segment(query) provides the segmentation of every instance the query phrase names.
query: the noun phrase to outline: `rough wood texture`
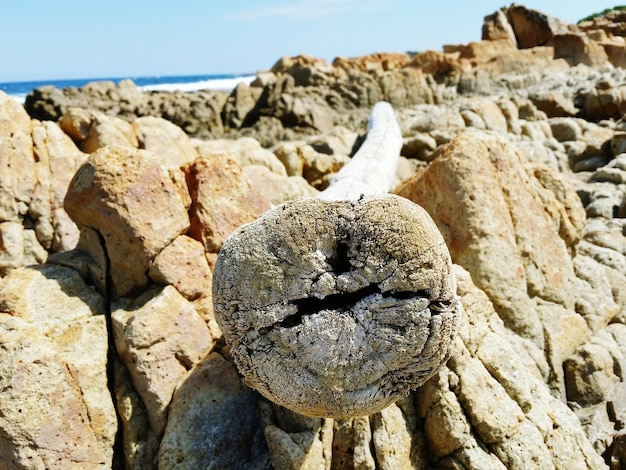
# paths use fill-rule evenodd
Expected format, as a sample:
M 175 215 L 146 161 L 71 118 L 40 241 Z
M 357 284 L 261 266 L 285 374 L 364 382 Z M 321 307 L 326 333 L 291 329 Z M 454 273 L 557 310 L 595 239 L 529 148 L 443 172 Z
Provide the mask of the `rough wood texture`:
M 456 334 L 459 310 L 451 261 L 445 242 L 431 218 L 423 209 L 405 199 L 387 194 L 402 142 L 401 134 L 392 107 L 387 103 L 378 103 L 372 112 L 368 137 L 353 159 L 337 176 L 330 187 L 317 198 L 289 202 L 266 213 L 254 222 L 239 229 L 225 242 L 215 267 L 213 288 L 215 315 L 228 342 L 234 359 L 246 382 L 274 402 L 308 416 L 327 417 L 349 417 L 367 415 L 381 410 L 419 386 L 445 362 L 449 345 Z
M 370 117 L 369 124 L 370 128 L 366 139 L 349 163 L 344 166 L 335 176 L 327 189 L 318 195 L 319 198 L 327 200 L 348 200 L 357 199 L 362 195 L 375 195 L 387 193 L 391 188 L 395 172 L 403 143 L 402 134 L 391 105 L 386 102 L 379 102 L 373 107 Z
M 456 333 L 458 319 L 455 278 L 445 242 L 428 214 L 418 206 L 400 197 L 387 195 L 353 201 L 325 201 L 313 199 L 290 202 L 268 212 L 256 221 L 241 228 L 225 244 L 215 267 L 213 292 L 216 317 L 232 349 L 232 355 L 246 382 L 273 401 L 308 416 L 345 417 L 366 415 L 382 409 L 420 385 L 447 359 L 448 346 Z

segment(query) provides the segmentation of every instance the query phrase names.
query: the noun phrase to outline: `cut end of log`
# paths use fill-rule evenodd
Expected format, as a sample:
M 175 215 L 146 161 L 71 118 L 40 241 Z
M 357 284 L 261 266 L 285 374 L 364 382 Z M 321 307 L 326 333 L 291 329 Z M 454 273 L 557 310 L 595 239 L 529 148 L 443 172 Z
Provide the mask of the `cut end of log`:
M 266 213 L 254 222 L 238 229 L 225 243 L 215 266 L 213 292 L 216 317 L 229 344 L 236 364 L 246 383 L 274 402 L 308 416 L 342 418 L 366 415 L 379 411 L 421 385 L 447 360 L 449 346 L 457 332 L 460 308 L 456 295 L 456 283 L 448 250 L 434 222 L 422 208 L 405 199 L 390 194 L 347 201 L 302 200 L 289 202 Z

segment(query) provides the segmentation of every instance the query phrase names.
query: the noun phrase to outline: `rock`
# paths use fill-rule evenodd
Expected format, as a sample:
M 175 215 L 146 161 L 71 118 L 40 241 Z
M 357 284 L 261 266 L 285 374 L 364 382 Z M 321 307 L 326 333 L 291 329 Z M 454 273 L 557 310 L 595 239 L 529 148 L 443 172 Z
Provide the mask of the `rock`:
M 202 297 L 211 297 L 212 273 L 205 255 L 204 247 L 200 242 L 185 235 L 181 235 L 165 248 L 152 260 L 149 270 L 149 277 L 158 284 L 172 286 L 190 302 Z
M 546 45 L 555 35 L 566 32 L 570 29 L 568 24 L 556 18 L 545 14 L 538 11 L 529 9 L 519 4 L 513 4 L 505 9 L 508 20 L 511 25 L 517 39 L 517 43 L 519 48 L 523 49 Z
M 96 238 L 85 247 L 95 259 L 101 259 L 101 250 L 105 251 L 108 265 L 113 298 L 126 296 L 149 285 L 148 272 L 150 263 L 160 251 L 188 229 L 190 223 L 185 205 L 159 157 L 152 153 L 127 147 L 106 147 L 92 154 L 80 168 L 72 180 L 65 201 L 65 208 L 72 219 L 80 227 L 88 227 L 98 233 Z
M 577 278 L 576 282 L 580 295 L 577 301 L 576 309 L 586 320 L 592 332 L 599 331 L 616 318 L 625 303 L 623 298 L 615 294 L 624 288 L 624 280 L 622 275 L 589 256 L 578 253 L 574 259 L 574 265 Z
M 568 396 L 568 400 L 576 402 L 584 407 L 607 401 L 620 384 L 624 382 L 625 377 L 620 365 L 626 363 L 626 325 L 616 323 L 609 325 L 592 337 L 589 341 L 577 348 L 575 352 L 564 362 L 564 367 Z
M 521 135 L 521 126 L 518 106 L 513 100 L 505 98 L 501 98 L 496 102 L 505 119 L 507 127 L 507 131 L 513 134 L 517 135 Z
M 128 79 L 117 84 L 110 81 L 104 82 L 92 82 L 80 88 L 70 87 L 60 90 L 51 86 L 41 87 L 34 90 L 27 96 L 24 105 L 29 114 L 36 119 L 57 121 L 72 108 L 81 108 L 90 109 L 89 113 L 98 112 L 132 121 L 139 116 L 154 116 L 168 119 L 183 129 L 187 134 L 198 137 L 213 138 L 223 134 L 223 124 L 220 116 L 226 97 L 226 93 L 205 90 L 194 92 L 162 92 L 154 91 L 144 93 Z M 79 136 L 86 128 L 81 129 L 82 117 L 78 117 L 70 127 L 76 126 Z M 109 136 L 113 129 L 109 127 Z
M 216 154 L 209 158 L 199 158 L 182 168 L 185 173 L 188 187 L 193 202 L 189 214 L 191 225 L 189 229 L 189 235 L 193 238 L 202 242 L 206 250 L 211 253 L 218 253 L 225 239 L 238 227 L 243 224 L 254 220 L 264 212 L 270 208 L 270 203 L 248 180 L 239 166 L 234 162 L 219 154 Z
M 198 157 L 196 150 L 189 138 L 179 127 L 162 118 L 148 116 L 138 118 L 132 122 L 132 127 L 137 137 L 139 148 L 147 150 L 160 156 L 167 168 L 179 168 L 184 165 L 193 161 Z
M 107 352 L 108 346 L 104 299 L 85 283 L 74 270 L 60 266 L 44 265 L 37 267 L 16 269 L 0 281 L 0 331 L 2 350 L 0 363 L 2 388 L 2 402 L 11 406 L 3 406 L 1 425 L 4 436 L 0 450 L 7 468 L 111 468 L 117 421 L 113 404 L 107 385 Z
M 478 115 L 484 124 L 484 129 L 491 130 L 501 133 L 506 133 L 508 129 L 507 121 L 498 105 L 493 100 L 476 97 L 470 99 L 463 104 L 464 108 L 472 111 Z
M 123 453 L 124 464 L 131 468 L 146 470 L 153 469 L 158 455 L 158 449 L 160 442 L 160 437 L 151 428 L 145 406 L 133 385 L 127 370 L 116 357 L 114 364 L 114 384 L 117 409 L 120 420 L 121 433 L 120 453 Z
M 286 74 L 279 77 L 275 83 L 269 86 L 261 110 L 261 115 L 270 115 L 279 119 L 284 127 L 289 128 L 295 127 L 305 129 L 309 129 L 314 133 L 323 133 L 329 131 L 335 124 L 333 114 L 328 104 L 319 93 L 311 92 L 310 87 L 296 86 L 296 82 L 292 76 Z
M 556 91 L 550 91 L 540 90 L 542 91 L 532 93 L 529 97 L 538 110 L 544 112 L 549 118 L 558 117 L 573 117 L 580 111 L 575 107 L 572 99 L 565 96 L 562 92 Z
M 89 109 L 77 107 L 70 107 L 58 120 L 58 124 L 65 133 L 76 142 L 80 142 L 86 139 L 89 135 L 91 125 L 95 117 L 94 112 L 89 110 Z
M 36 182 L 35 175 L 35 160 L 33 154 L 31 135 L 32 129 L 30 119 L 22 107 L 18 103 L 3 92 L 0 92 L 0 174 L 2 182 L 0 189 L 0 222 L 10 221 L 17 222 L 27 213 Z
M 612 154 L 616 156 L 625 152 L 626 152 L 626 120 L 619 119 L 615 125 L 614 133 L 611 139 L 611 150 Z
M 622 36 L 615 36 L 609 37 L 605 35 L 595 38 L 591 36 L 589 31 L 587 34 L 599 43 L 604 50 L 609 60 L 613 66 L 623 68 L 626 64 L 626 42 Z
M 611 160 L 608 164 L 597 169 L 593 173 L 590 178 L 590 181 L 609 182 L 613 183 L 616 185 L 622 185 L 626 184 L 626 170 L 621 169 L 614 166 L 615 160 Z M 622 154 L 622 161 L 626 160 L 626 154 Z
M 571 65 L 583 64 L 590 66 L 598 66 L 607 62 L 608 58 L 606 53 L 602 47 L 597 43 L 584 34 L 571 32 L 566 34 L 557 34 L 552 39 L 554 47 L 554 58 L 564 58 Z
M 459 282 L 458 290 L 464 310 L 459 338 L 453 346 L 455 351 L 447 366 L 443 368 L 413 395 L 418 415 L 424 422 L 425 439 L 430 450 L 431 462 L 438 466 L 462 465 L 466 468 L 606 468 L 602 459 L 594 450 L 585 435 L 577 417 L 563 402 L 554 397 L 542 377 L 544 366 L 536 353 L 536 347 L 507 330 L 498 318 L 485 294 L 474 286 L 468 273 L 455 265 L 455 274 Z
M 21 223 L 17 222 L 0 222 L 0 245 L 3 249 L 0 252 L 0 277 L 4 276 L 14 269 L 21 267 L 45 262 L 48 257 L 46 250 L 39 243 L 35 231 L 31 229 L 25 229 Z
M 395 192 L 423 206 L 433 217 L 445 238 L 453 259 L 470 271 L 478 283 L 488 294 L 507 325 L 515 331 L 542 344 L 543 332 L 534 306 L 528 297 L 529 293 L 572 309 L 574 271 L 566 244 L 559 234 L 560 221 L 548 217 L 544 208 L 546 193 L 538 188 L 535 179 L 528 175 L 514 150 L 496 137 L 475 131 L 460 134 L 427 169 L 401 185 Z M 565 188 L 552 194 L 553 214 L 559 213 Z M 576 201 L 575 196 L 567 196 L 567 205 Z M 570 245 L 579 236 L 568 235 Z M 574 213 L 579 214 L 582 208 L 578 207 Z M 570 218 L 562 212 L 565 220 Z M 483 207 L 491 208 L 487 213 Z
M 590 257 L 602 264 L 610 267 L 625 275 L 626 275 L 626 260 L 623 254 L 618 251 L 609 248 L 601 247 L 583 240 L 579 245 L 578 250 L 581 255 L 585 255 Z
M 59 119 L 59 124 L 64 131 L 74 140 L 82 151 L 88 153 L 92 153 L 105 146 L 118 145 L 138 148 L 138 142 L 133 128 L 130 123 L 118 117 L 107 115 L 101 112 L 88 110 L 80 108 L 69 108 L 67 112 Z
M 430 135 L 426 133 L 418 133 L 405 139 L 401 152 L 402 155 L 408 158 L 416 158 L 423 161 L 430 162 L 435 156 L 435 150 L 437 147 L 437 141 Z
M 601 217 L 609 220 L 613 218 L 619 209 L 623 197 L 623 192 L 620 192 L 614 185 L 609 183 L 595 191 L 590 195 L 588 203 L 585 207 L 588 218 Z
M 225 104 L 222 110 L 222 120 L 226 126 L 237 129 L 245 126 L 249 126 L 258 116 L 254 112 L 257 100 L 260 96 L 253 94 L 253 89 L 243 82 L 237 85 L 232 91 Z
M 350 161 L 350 157 L 343 155 L 329 155 L 315 152 L 311 147 L 306 146 L 302 148 L 302 156 L 304 159 L 303 173 L 302 175 L 310 185 L 319 190 L 323 190 L 327 188 L 332 178 L 344 165 Z
M 400 156 L 398 160 L 398 164 L 396 168 L 396 172 L 393 180 L 390 187 L 396 187 L 402 182 L 408 179 L 414 175 L 418 171 L 425 166 L 425 163 L 414 159 L 409 159 L 405 157 Z
M 409 62 L 409 55 L 401 53 L 376 53 L 372 54 L 353 58 L 338 57 L 334 59 L 332 66 L 347 69 L 357 69 L 361 71 L 367 72 L 380 75 L 383 72 L 404 68 Z
M 501 9 L 492 14 L 485 16 L 482 31 L 482 35 L 481 39 L 490 41 L 503 39 L 508 41 L 512 44 L 516 45 L 517 41 L 514 30 L 508 20 L 505 9 Z
M 579 242 L 583 235 L 586 222 L 586 217 L 578 196 L 567 179 L 552 169 L 543 165 L 531 165 L 532 174 L 541 187 L 535 186 L 539 198 L 544 201 L 545 210 L 550 214 L 555 225 L 559 231 L 559 235 L 566 245 L 570 253 L 574 253 Z
M 319 191 L 313 187 L 301 176 L 282 176 L 271 172 L 267 167 L 256 165 L 251 165 L 243 168 L 243 172 L 249 180 L 252 185 L 273 205 L 278 205 L 290 200 L 309 197 L 315 197 Z
M 417 132 L 421 132 L 428 133 L 436 138 L 438 144 L 444 143 L 450 140 L 465 128 L 465 123 L 458 111 L 445 107 L 430 105 L 418 105 L 399 114 L 399 118 L 403 136 L 409 136 Z M 440 136 L 440 140 L 432 134 L 438 131 L 440 132 L 435 135 Z M 445 130 L 445 134 L 441 133 Z
M 578 92 L 577 101 L 582 102 L 582 113 L 587 120 L 596 121 L 600 121 L 604 119 L 611 119 L 618 120 L 626 111 L 626 103 L 624 99 L 624 93 L 625 87 L 617 85 L 612 78 L 606 76 L 596 82 L 595 87 L 582 90 Z
M 272 458 L 272 463 L 275 468 L 283 468 L 291 470 L 304 469 L 330 468 L 332 441 L 332 420 L 318 420 L 320 424 L 314 428 L 288 433 L 276 426 L 270 425 L 265 428 L 265 436 Z
M 285 167 L 277 157 L 271 152 L 261 147 L 258 141 L 249 137 L 245 137 L 237 140 L 228 140 L 196 141 L 195 143 L 199 155 L 203 157 L 209 157 L 215 154 L 226 154 L 240 166 L 243 167 L 250 165 L 261 165 L 280 175 L 286 175 L 286 171 Z
M 397 404 L 392 405 L 371 416 L 370 420 L 372 431 L 372 439 L 378 468 L 391 470 L 401 468 L 426 468 L 426 457 L 423 452 L 415 451 L 416 445 L 423 445 L 420 433 L 411 424 L 409 420 Z M 404 400 L 404 406 L 413 408 L 410 400 Z
M 304 143 L 292 142 L 287 142 L 281 143 L 273 150 L 276 156 L 284 166 L 288 176 L 302 176 L 303 173 L 305 157 L 303 155 L 303 147 L 305 147 Z M 314 150 L 310 146 L 306 146 L 310 151 Z
M 267 468 L 266 464 L 269 459 L 269 452 L 262 436 L 262 429 L 257 419 L 256 408 L 259 396 L 241 384 L 235 368 L 218 353 L 214 352 L 206 355 L 181 383 L 174 394 L 169 410 L 168 423 L 160 445 L 158 459 L 159 467 L 195 470 L 199 468 Z
M 558 117 L 554 117 L 549 120 L 549 122 L 552 134 L 559 142 L 572 141 L 577 141 L 581 139 L 582 135 L 582 129 L 578 122 L 574 118 Z
M 372 433 L 369 418 L 366 416 L 341 420 L 334 420 L 333 437 L 333 443 L 332 468 L 344 469 L 359 468 L 370 470 L 376 469 L 376 462 L 372 453 L 371 445 Z
M 336 126 L 331 130 L 324 134 L 306 139 L 306 143 L 319 153 L 330 155 L 342 155 L 349 156 L 354 153 L 354 148 L 356 144 L 358 136 L 355 132 L 340 126 Z
M 320 59 L 306 54 L 300 54 L 300 55 L 291 57 L 289 56 L 283 56 L 271 67 L 271 72 L 275 74 L 282 74 L 287 73 L 296 68 L 309 67 L 313 68 L 324 69 L 328 67 L 327 63 L 324 59 Z
M 38 184 L 34 194 L 30 209 L 31 215 L 36 216 L 36 229 L 38 241 L 47 249 L 55 252 L 72 250 L 77 244 L 80 232 L 65 211 L 63 205 L 66 192 L 73 175 L 84 161 L 86 157 L 75 145 L 56 123 L 34 121 L 32 135 L 34 152 L 37 158 L 36 168 L 38 180 Z
M 589 156 L 602 156 L 611 157 L 611 140 L 615 132 L 610 128 L 597 125 L 590 125 L 584 132 L 581 140 L 586 144 L 584 155 Z
M 485 41 L 474 41 L 461 48 L 459 57 L 465 59 L 471 59 L 481 63 L 485 63 L 495 58 L 500 57 L 506 54 L 517 54 L 517 49 L 513 43 L 506 39 L 501 39 Z
M 158 435 L 162 435 L 167 424 L 168 408 L 175 389 L 188 373 L 211 349 L 213 341 L 204 321 L 189 302 L 185 299 L 171 285 L 158 290 L 149 290 L 134 301 L 124 300 L 114 305 L 111 314 L 116 349 L 121 360 L 128 370 L 133 384 L 145 405 L 151 428 Z

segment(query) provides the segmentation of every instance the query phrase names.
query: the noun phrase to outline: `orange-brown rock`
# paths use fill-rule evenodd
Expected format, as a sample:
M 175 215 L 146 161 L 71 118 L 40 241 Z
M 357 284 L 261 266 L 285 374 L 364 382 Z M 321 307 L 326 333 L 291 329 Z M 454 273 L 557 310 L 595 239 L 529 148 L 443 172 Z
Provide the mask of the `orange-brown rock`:
M 323 59 L 318 58 L 305 54 L 291 57 L 289 56 L 283 56 L 275 63 L 271 70 L 274 74 L 286 73 L 295 67 L 327 68 L 328 66 L 327 62 Z
M 0 92 L 0 181 L 0 222 L 9 221 L 16 221 L 27 212 L 30 201 L 35 185 L 35 160 L 33 154 L 31 135 L 32 130 L 30 117 L 18 103 L 3 92 Z
M 85 154 L 78 149 L 74 143 L 61 129 L 58 124 L 48 121 L 33 121 L 33 129 L 32 136 L 34 152 L 37 158 L 36 168 L 37 180 L 37 186 L 33 194 L 30 209 L 31 214 L 36 215 L 36 228 L 40 242 L 46 249 L 54 251 L 66 251 L 75 247 L 78 240 L 79 232 L 76 226 L 68 216 L 63 207 L 63 203 L 68 186 L 74 174 L 86 158 Z
M 210 296 L 211 292 L 212 274 L 207 260 L 204 255 L 204 247 L 200 242 L 185 235 L 181 235 L 159 253 L 152 261 L 150 265 L 149 274 L 152 280 L 161 285 L 172 285 L 188 300 L 193 301 L 201 297 Z
M 127 367 L 134 386 L 144 401 L 152 429 L 159 435 L 163 433 L 167 420 L 168 407 L 176 388 L 181 380 L 187 376 L 189 370 L 210 352 L 213 342 L 209 330 L 204 321 L 191 304 L 172 286 L 148 290 L 133 302 L 126 298 L 113 305 L 111 316 L 116 349 L 120 359 Z
M 601 30 L 605 31 L 610 36 L 626 36 L 626 12 L 622 9 L 615 9 L 610 11 L 606 12 L 589 20 L 582 21 L 577 25 L 580 30 L 587 32 Z
M 546 201 L 534 177 L 529 175 L 515 150 L 493 135 L 476 131 L 462 133 L 445 148 L 442 154 L 423 170 L 397 188 L 397 193 L 421 205 L 432 215 L 448 244 L 453 260 L 470 271 L 476 282 L 490 297 L 507 325 L 524 336 L 542 341 L 543 330 L 532 296 L 573 308 L 574 298 L 573 285 L 574 271 L 565 241 L 559 235 L 560 222 L 549 216 L 544 207 Z M 553 213 L 560 213 L 562 194 L 554 201 Z M 571 233 L 567 237 L 570 244 L 577 237 Z M 575 203 L 576 199 L 570 196 L 566 199 L 569 204 Z M 583 215 L 580 207 L 576 217 Z
M 514 31 L 517 40 L 518 48 L 523 49 L 546 45 L 550 42 L 554 35 L 565 33 L 575 28 L 560 19 L 550 16 L 536 10 L 532 10 L 520 4 L 512 3 L 506 10 L 507 17 Z
M 335 67 L 342 68 L 346 70 L 353 69 L 376 74 L 380 74 L 386 71 L 395 70 L 406 66 L 410 61 L 409 55 L 405 53 L 376 53 L 368 55 L 361 56 L 354 58 L 336 57 L 332 64 Z
M 162 118 L 150 116 L 137 118 L 132 124 L 132 128 L 138 141 L 138 147 L 152 152 L 159 155 L 163 159 L 164 163 L 168 168 L 177 169 L 183 165 L 191 162 L 198 156 L 196 150 L 187 134 L 184 133 L 181 128 Z
M 151 260 L 189 227 L 189 219 L 185 205 L 176 186 L 170 178 L 161 158 L 149 152 L 128 147 L 105 147 L 91 155 L 79 169 L 71 182 L 65 201 L 65 209 L 81 230 L 90 230 L 98 234 L 85 248 L 92 252 L 94 259 L 100 259 L 102 250 L 110 268 L 111 291 L 114 298 L 128 295 L 149 285 L 148 272 Z
M 138 143 L 137 138 L 130 123 L 118 117 L 107 115 L 101 112 L 82 108 L 69 108 L 67 112 L 59 119 L 59 124 L 64 131 L 77 143 L 81 150 L 87 153 L 92 153 L 101 148 L 108 145 L 121 145 L 133 147 L 138 147 Z
M 269 201 L 254 188 L 236 163 L 222 154 L 215 154 L 209 157 L 199 158 L 182 168 L 185 172 L 190 195 L 193 201 L 190 210 L 191 226 L 189 232 L 190 236 L 203 243 L 207 251 L 217 254 L 225 239 L 237 228 L 244 223 L 251 222 L 271 207 Z
M 458 60 L 459 58 L 459 52 L 448 53 L 431 50 L 427 50 L 416 54 L 407 65 L 411 67 L 416 67 L 420 69 L 425 73 L 432 75 L 436 78 L 455 72 L 461 72 L 464 66 L 464 64 Z
M 590 39 L 587 35 L 580 33 L 557 34 L 551 39 L 554 46 L 554 58 L 562 58 L 568 61 L 572 65 L 582 64 L 590 66 L 598 66 L 607 62 L 608 58 L 607 54 L 602 46 L 596 42 Z

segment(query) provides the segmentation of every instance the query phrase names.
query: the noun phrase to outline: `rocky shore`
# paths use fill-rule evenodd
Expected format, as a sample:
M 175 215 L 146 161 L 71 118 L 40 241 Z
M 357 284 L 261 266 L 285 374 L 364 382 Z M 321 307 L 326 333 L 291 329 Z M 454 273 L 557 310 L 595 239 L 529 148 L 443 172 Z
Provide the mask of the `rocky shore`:
M 617 469 L 626 467 L 626 117 L 626 13 L 616 10 L 574 26 L 514 3 L 485 17 L 481 41 L 413 54 L 387 53 L 328 62 L 308 56 L 284 57 L 249 86 L 241 83 L 232 93 L 202 91 L 190 93 L 142 92 L 131 82 L 97 82 L 78 89 L 34 89 L 23 106 L 0 94 L 0 468 L 257 469 L 431 469 Z M 340 419 L 306 417 L 267 401 L 241 381 L 213 313 L 212 288 L 213 267 L 222 244 L 235 229 L 285 201 L 316 195 L 349 160 L 362 141 L 370 108 L 381 99 L 393 104 L 404 139 L 394 192 L 422 206 L 436 223 L 452 255 L 463 316 L 449 361 L 428 382 L 406 398 L 371 416 Z

